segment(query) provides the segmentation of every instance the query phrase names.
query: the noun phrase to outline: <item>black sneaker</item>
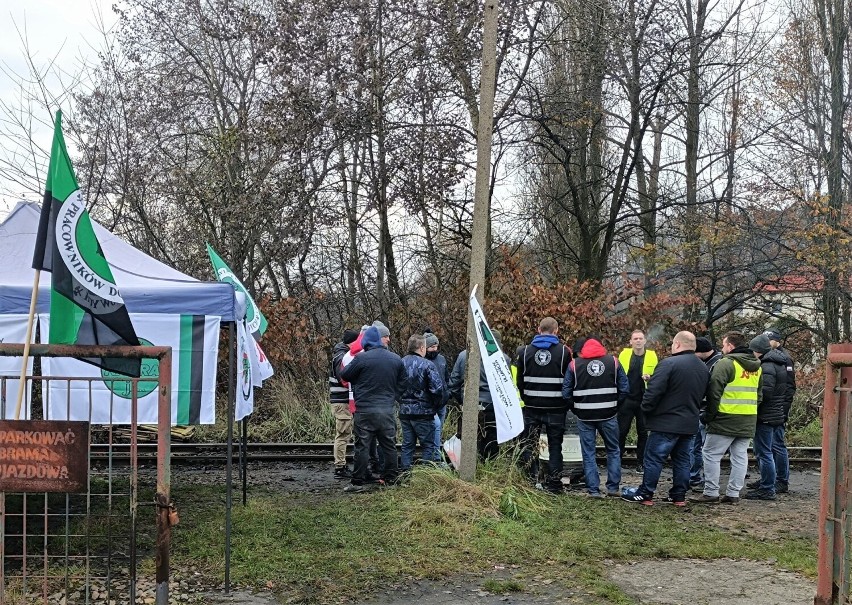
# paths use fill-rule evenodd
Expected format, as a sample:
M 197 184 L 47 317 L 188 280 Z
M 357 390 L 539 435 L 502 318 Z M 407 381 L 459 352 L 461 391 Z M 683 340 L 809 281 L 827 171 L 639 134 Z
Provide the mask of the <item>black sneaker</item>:
M 351 493 L 360 493 L 364 492 L 368 489 L 364 484 L 360 483 L 356 483 L 352 482 L 344 488 L 344 492 Z
M 719 500 L 719 502 L 724 504 L 735 505 L 739 504 L 740 497 L 733 497 L 725 495 L 722 495 Z
M 776 482 L 776 493 L 779 494 L 785 494 L 789 492 L 789 487 L 788 483 Z
M 334 475 L 335 479 L 352 479 L 352 473 L 349 468 L 344 466 L 345 467 L 337 467 L 334 471 Z
M 776 500 L 776 493 L 763 490 L 750 490 L 745 493 L 742 497 L 746 499 L 762 500 L 767 501 L 772 501 Z
M 667 496 L 664 501 L 675 506 L 680 507 L 686 507 L 686 502 L 685 497 L 675 499 L 670 496 Z
M 637 493 L 635 494 L 625 494 L 621 496 L 621 499 L 628 502 L 639 504 L 646 506 L 653 506 L 653 502 L 652 498 Z
M 702 481 L 698 481 L 700 482 L 691 482 L 690 485 L 690 489 L 694 492 L 701 492 L 703 493 L 705 485 L 706 484 Z
M 747 483 L 746 486 L 747 488 L 756 490 L 760 488 L 760 484 L 761 482 L 759 478 L 758 480 L 752 481 Z

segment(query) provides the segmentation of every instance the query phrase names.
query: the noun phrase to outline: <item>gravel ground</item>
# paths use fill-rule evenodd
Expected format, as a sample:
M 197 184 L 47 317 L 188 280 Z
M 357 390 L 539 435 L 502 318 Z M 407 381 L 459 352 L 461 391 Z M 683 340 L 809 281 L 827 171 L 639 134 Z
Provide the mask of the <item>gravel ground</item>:
M 639 604 L 731 605 L 745 603 L 756 605 L 792 605 L 812 603 L 816 583 L 800 575 L 776 568 L 773 561 L 711 561 L 680 559 L 607 564 L 610 579 Z M 561 570 L 552 577 L 530 576 L 519 567 L 497 565 L 494 569 L 472 574 L 460 575 L 440 581 L 417 581 L 404 585 L 389 587 L 362 604 L 401 605 L 417 601 L 418 605 L 495 605 L 529 603 L 552 604 L 593 604 L 601 601 L 570 584 L 570 574 Z M 776 502 L 741 501 L 738 507 L 725 506 L 723 516 L 716 505 L 690 505 L 687 509 L 696 523 L 706 523 L 722 529 L 766 539 L 788 536 L 811 538 L 816 544 L 819 483 L 818 470 L 800 469 L 791 472 L 790 493 L 779 496 Z M 333 478 L 330 464 L 316 463 L 249 464 L 249 497 L 254 486 L 284 492 L 338 493 L 347 484 Z M 205 593 L 203 602 L 245 605 L 271 605 L 278 602 L 272 595 L 236 592 L 229 596 L 218 593 Z M 173 471 L 173 482 L 222 484 L 225 473 L 219 469 L 204 470 L 175 467 Z M 523 592 L 498 595 L 482 590 L 485 579 L 517 579 L 524 587 Z M 641 475 L 625 470 L 623 485 L 639 485 Z M 657 497 L 666 497 L 670 475 L 664 472 Z M 239 491 L 241 484 L 235 477 L 235 491 Z

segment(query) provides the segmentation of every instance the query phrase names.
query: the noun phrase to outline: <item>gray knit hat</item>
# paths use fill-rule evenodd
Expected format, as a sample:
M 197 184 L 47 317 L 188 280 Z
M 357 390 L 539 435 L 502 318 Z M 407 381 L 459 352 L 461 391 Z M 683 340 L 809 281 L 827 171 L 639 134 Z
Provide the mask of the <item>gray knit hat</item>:
M 764 354 L 768 353 L 771 349 L 771 345 L 768 338 L 765 334 L 761 334 L 749 341 L 749 348 L 756 353 L 760 354 Z
M 379 320 L 373 322 L 372 326 L 377 328 L 380 337 L 390 337 L 390 332 L 388 328 L 384 323 Z
M 427 349 L 428 348 L 439 345 L 439 341 L 438 337 L 434 334 L 430 332 L 427 332 L 423 334 L 425 341 Z

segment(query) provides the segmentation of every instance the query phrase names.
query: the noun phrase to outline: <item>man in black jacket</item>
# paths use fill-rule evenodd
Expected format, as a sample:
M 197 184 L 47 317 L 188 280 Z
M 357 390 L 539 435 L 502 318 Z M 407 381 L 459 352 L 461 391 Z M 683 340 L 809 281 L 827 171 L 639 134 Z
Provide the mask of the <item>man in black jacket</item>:
M 649 432 L 644 461 L 644 472 L 642 485 L 634 492 L 623 495 L 624 500 L 651 506 L 665 458 L 671 457 L 673 468 L 673 483 L 666 500 L 678 506 L 685 506 L 686 494 L 689 487 L 690 457 L 694 436 L 698 430 L 699 406 L 705 395 L 709 379 L 709 374 L 703 362 L 695 356 L 696 340 L 692 332 L 682 331 L 674 337 L 671 347 L 672 356 L 659 363 L 649 381 L 641 406 Z
M 758 485 L 750 484 L 751 489 L 742 496 L 747 499 L 776 500 L 776 467 L 773 452 L 773 443 L 776 427 L 783 426 L 785 419 L 785 404 L 787 393 L 787 365 L 785 355 L 772 348 L 768 338 L 764 333 L 750 340 L 749 347 L 760 360 L 762 372 L 762 399 L 757 411 L 757 422 L 754 438 L 754 451 L 760 470 L 760 479 Z
M 691 454 L 690 486 L 693 490 L 702 491 L 704 486 L 703 471 L 703 445 L 706 435 L 706 428 L 701 418 L 706 405 L 706 397 L 700 405 L 699 428 L 696 434 Z M 695 355 L 703 361 L 709 373 L 713 367 L 722 357 L 722 353 L 716 350 L 708 337 L 697 337 Z
M 396 481 L 398 469 L 396 447 L 396 422 L 394 413 L 396 401 L 403 389 L 406 378 L 405 368 L 400 357 L 383 346 L 377 327 L 371 326 L 365 330 L 361 341 L 364 349 L 339 373 L 344 381 L 352 383 L 356 409 L 354 416 L 355 434 L 355 461 L 352 482 L 346 491 L 362 491 L 368 479 L 369 446 L 372 439 L 376 438 L 383 453 L 382 479 L 388 484 Z
M 538 482 L 539 441 L 542 428 L 546 431 L 549 453 L 547 478 L 543 485 L 544 489 L 553 493 L 560 493 L 562 489 L 561 476 L 563 469 L 562 447 L 565 428 L 566 405 L 561 393 L 564 376 L 572 357 L 570 349 L 558 340 L 558 323 L 553 317 L 545 317 L 539 324 L 538 332 L 529 345 L 519 347 L 516 354 L 517 378 L 517 387 L 525 406 L 523 410 L 524 428 L 520 438 L 522 446 L 520 459 L 534 483 Z
M 773 350 L 783 356 L 786 364 L 787 386 L 787 393 L 785 397 L 784 412 L 784 424 L 775 427 L 773 438 L 773 451 L 776 468 L 776 493 L 788 493 L 789 471 L 789 457 L 785 439 L 785 426 L 788 420 L 795 394 L 797 389 L 793 359 L 789 351 L 781 346 L 783 337 L 778 330 L 769 330 L 764 333 L 768 338 Z

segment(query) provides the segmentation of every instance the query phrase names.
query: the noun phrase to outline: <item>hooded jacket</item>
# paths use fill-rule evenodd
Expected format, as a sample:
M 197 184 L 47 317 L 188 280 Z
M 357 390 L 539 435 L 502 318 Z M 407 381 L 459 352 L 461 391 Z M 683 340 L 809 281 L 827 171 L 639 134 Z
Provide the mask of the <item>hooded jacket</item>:
M 658 364 L 650 378 L 642 400 L 641 409 L 645 416 L 645 424 L 648 430 L 684 435 L 693 435 L 698 431 L 699 407 L 705 396 L 710 375 L 703 361 L 695 356 L 693 350 L 679 352 L 665 359 Z
M 443 405 L 444 384 L 433 362 L 415 353 L 410 353 L 402 359 L 406 374 L 406 381 L 400 397 L 400 416 L 420 416 L 431 418 Z
M 572 360 L 563 380 L 562 393 L 568 407 L 580 420 L 588 422 L 607 420 L 616 416 L 618 404 L 622 403 L 629 392 L 629 382 L 626 374 L 615 356 L 609 355 L 601 343 L 592 337 L 585 341 L 579 352 L 579 358 Z M 584 394 L 582 404 L 578 407 L 579 391 L 597 391 L 608 391 L 598 394 Z M 591 360 L 599 360 L 598 368 L 591 369 Z M 601 399 L 601 402 L 585 401 L 587 399 Z
M 393 413 L 395 403 L 404 387 L 406 378 L 404 364 L 399 356 L 383 347 L 377 329 L 372 326 L 365 331 L 361 340 L 364 350 L 355 356 L 350 363 L 343 368 L 340 374 L 342 379 L 352 384 L 353 393 L 356 404 L 356 413 Z
M 786 417 L 785 408 L 788 395 L 788 381 L 787 364 L 789 357 L 776 349 L 772 349 L 760 358 L 762 373 L 762 401 L 758 407 L 757 422 L 773 426 L 779 426 L 784 424 Z
M 735 367 L 732 360 L 737 361 L 745 371 L 754 372 L 760 370 L 760 362 L 748 347 L 739 347 L 722 357 L 713 367 L 708 388 L 706 417 L 707 433 L 736 437 L 750 438 L 754 436 L 756 425 L 757 415 L 728 414 L 718 411 L 721 398 L 726 386 L 734 379 Z M 757 396 L 759 409 L 762 399 L 762 376 L 758 384 Z

